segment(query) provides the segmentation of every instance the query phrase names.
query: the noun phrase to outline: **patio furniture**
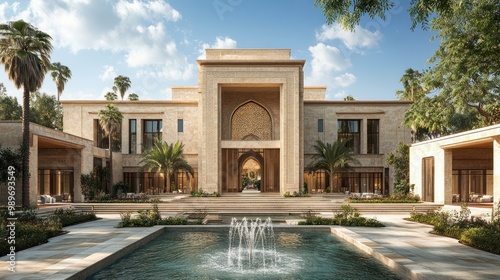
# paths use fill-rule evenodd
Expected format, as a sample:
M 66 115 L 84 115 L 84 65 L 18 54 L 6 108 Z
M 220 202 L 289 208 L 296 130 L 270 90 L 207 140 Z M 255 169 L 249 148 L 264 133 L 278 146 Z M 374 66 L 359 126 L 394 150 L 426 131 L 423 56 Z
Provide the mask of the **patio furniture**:
M 470 197 L 470 202 L 479 202 L 479 200 L 482 195 L 480 194 L 471 194 Z
M 62 201 L 65 202 L 69 202 L 70 194 L 68 193 L 64 193 L 62 197 Z
M 479 202 L 493 202 L 493 196 L 491 195 L 486 195 L 482 196 L 480 199 L 479 197 Z
M 55 198 L 50 196 L 51 195 L 41 195 L 41 200 L 43 204 L 51 203 L 55 203 L 56 201 L 56 199 Z

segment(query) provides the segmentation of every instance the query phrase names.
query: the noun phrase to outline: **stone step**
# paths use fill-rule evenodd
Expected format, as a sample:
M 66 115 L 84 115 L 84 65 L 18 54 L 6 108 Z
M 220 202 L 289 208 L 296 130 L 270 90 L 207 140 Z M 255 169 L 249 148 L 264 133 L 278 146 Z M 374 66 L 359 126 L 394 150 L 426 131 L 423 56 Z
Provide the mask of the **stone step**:
M 340 211 L 343 204 L 339 203 L 325 203 L 313 204 L 301 203 L 299 204 L 286 202 L 288 203 L 251 203 L 247 204 L 237 203 L 238 204 L 220 202 L 214 203 L 158 203 L 159 212 L 187 213 L 201 212 L 214 213 L 304 213 L 309 211 L 316 212 L 325 212 Z M 350 205 L 362 213 L 390 213 L 403 212 L 408 213 L 413 211 L 424 212 L 430 211 L 438 208 L 442 205 L 424 203 L 414 204 L 391 204 L 371 203 L 361 204 L 357 203 Z M 128 211 L 135 212 L 139 210 L 152 208 L 154 204 L 144 203 L 83 203 L 74 205 L 75 209 L 82 211 L 93 211 L 96 213 L 119 213 Z

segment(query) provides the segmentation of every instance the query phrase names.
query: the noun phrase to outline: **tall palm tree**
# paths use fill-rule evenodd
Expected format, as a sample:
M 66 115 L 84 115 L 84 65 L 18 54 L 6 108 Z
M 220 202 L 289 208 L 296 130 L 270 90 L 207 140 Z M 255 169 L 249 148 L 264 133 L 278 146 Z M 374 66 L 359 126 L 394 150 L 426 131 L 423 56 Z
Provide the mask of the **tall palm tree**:
M 413 68 L 408 68 L 403 75 L 399 81 L 403 84 L 404 90 L 398 90 L 396 93 L 400 100 L 418 101 L 420 99 L 425 95 L 425 90 L 422 84 L 422 74 L 417 70 L 411 69 Z
M 121 127 L 123 116 L 121 112 L 112 104 L 108 104 L 105 109 L 100 110 L 98 114 L 99 118 L 99 122 L 104 131 L 106 137 L 108 135 L 108 141 L 110 153 L 110 164 L 109 168 L 110 172 L 110 181 L 109 190 L 110 192 L 113 185 L 113 149 L 112 145 L 113 141 L 112 140 L 118 131 Z
M 67 82 L 69 78 L 70 80 L 72 76 L 71 70 L 66 66 L 58 62 L 54 62 L 56 63 L 52 63 L 50 70 L 51 72 L 51 76 L 56 85 L 58 93 L 57 98 L 58 104 L 61 95 L 64 90 L 66 82 Z
M 29 141 L 30 137 L 29 124 L 29 112 L 30 92 L 34 92 L 40 88 L 44 80 L 45 75 L 50 68 L 50 60 L 52 49 L 51 36 L 37 29 L 32 25 L 26 22 L 19 20 L 0 25 L 0 61 L 4 66 L 10 80 L 12 80 L 18 89 L 23 88 L 23 115 L 22 128 L 23 140 L 22 151 L 23 157 L 22 180 L 22 205 L 27 208 L 30 204 L 29 199 Z
M 150 149 L 144 152 L 143 158 L 140 162 L 147 171 L 155 170 L 159 173 L 163 173 L 165 175 L 164 192 L 170 192 L 170 178 L 173 173 L 178 170 L 185 170 L 189 174 L 194 175 L 194 170 L 185 160 L 183 152 L 184 144 L 178 141 L 174 144 L 169 144 L 163 140 L 162 142 L 158 142 Z
M 361 164 L 354 156 L 352 149 L 346 147 L 346 142 L 342 140 L 332 143 L 323 143 L 322 141 L 318 140 L 314 146 L 315 153 L 312 158 L 312 162 L 308 165 L 307 169 L 311 172 L 321 170 L 325 170 L 329 176 L 329 184 L 332 191 L 333 189 L 334 173 L 340 171 L 347 171 L 352 169 L 351 164 Z
M 122 101 L 126 92 L 131 86 L 131 82 L 129 78 L 125 76 L 120 75 L 116 77 L 115 76 L 113 89 L 115 92 L 118 91 L 120 93 Z

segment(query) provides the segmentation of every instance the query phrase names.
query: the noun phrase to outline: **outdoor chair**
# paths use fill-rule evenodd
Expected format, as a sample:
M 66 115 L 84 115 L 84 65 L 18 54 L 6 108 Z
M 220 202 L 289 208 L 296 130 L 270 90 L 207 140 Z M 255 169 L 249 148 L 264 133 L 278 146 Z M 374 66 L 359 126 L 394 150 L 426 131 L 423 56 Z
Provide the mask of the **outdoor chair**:
M 479 202 L 493 202 L 493 196 L 491 195 L 486 195 L 482 196 L 480 199 L 479 197 Z

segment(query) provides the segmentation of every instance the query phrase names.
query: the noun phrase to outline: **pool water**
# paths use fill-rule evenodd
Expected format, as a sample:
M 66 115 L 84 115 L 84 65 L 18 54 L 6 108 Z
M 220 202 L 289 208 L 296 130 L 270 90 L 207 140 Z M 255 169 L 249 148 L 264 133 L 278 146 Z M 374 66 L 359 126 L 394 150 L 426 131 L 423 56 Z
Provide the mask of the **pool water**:
M 276 263 L 269 263 L 257 268 L 239 268 L 228 261 L 228 243 L 229 235 L 227 229 L 205 228 L 201 229 L 167 229 L 167 232 L 101 271 L 87 279 L 241 279 L 285 279 L 289 280 L 312 279 L 401 279 L 382 264 L 368 255 L 352 247 L 334 236 L 328 231 L 320 231 L 316 230 L 275 228 L 274 232 L 276 245 Z

